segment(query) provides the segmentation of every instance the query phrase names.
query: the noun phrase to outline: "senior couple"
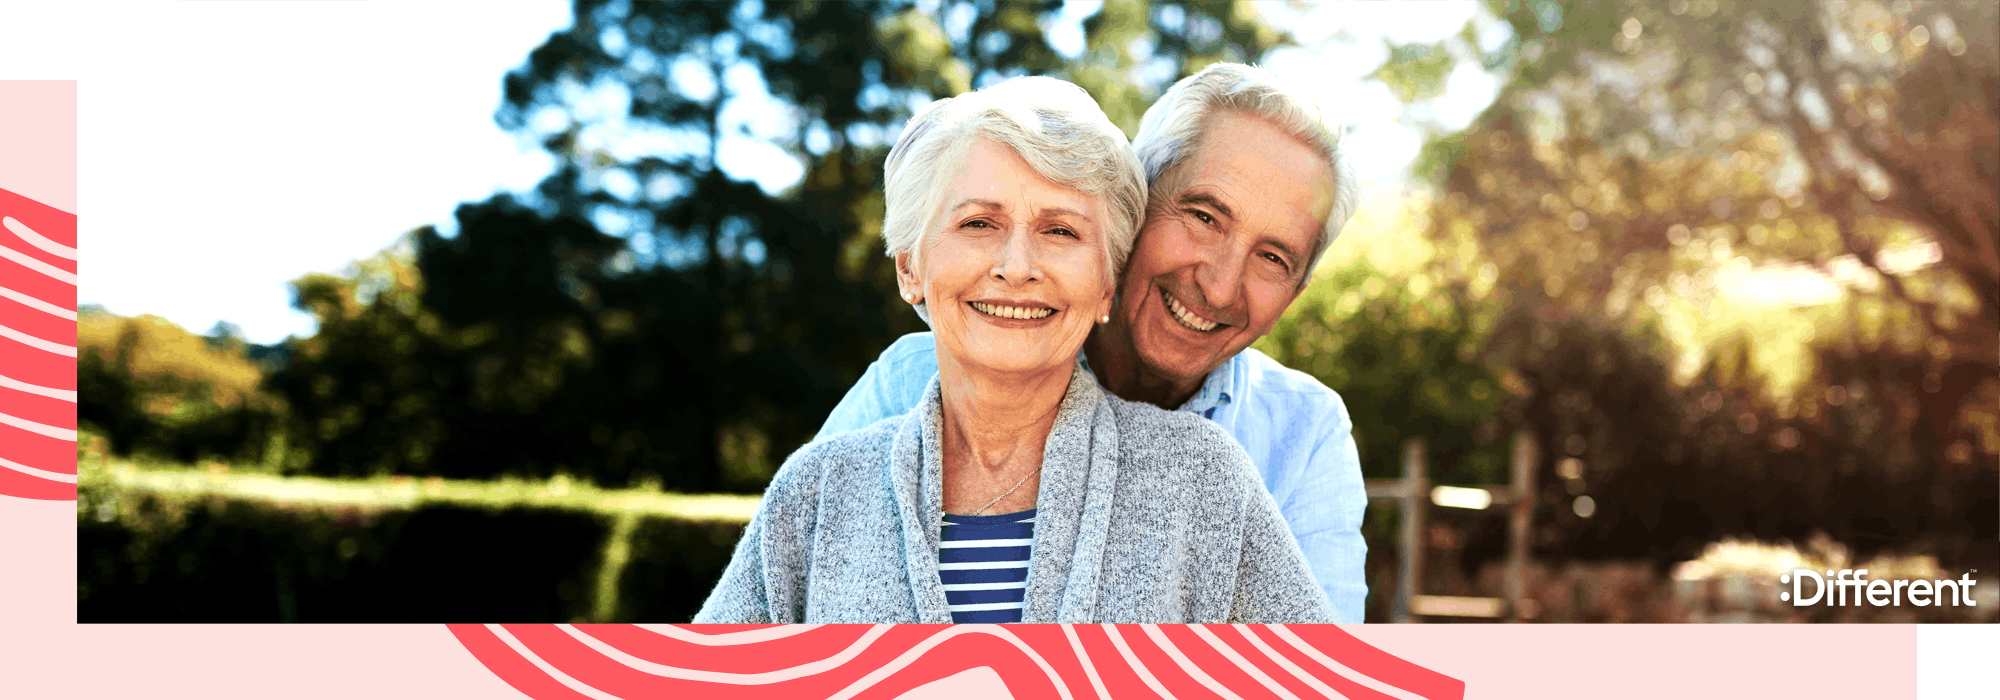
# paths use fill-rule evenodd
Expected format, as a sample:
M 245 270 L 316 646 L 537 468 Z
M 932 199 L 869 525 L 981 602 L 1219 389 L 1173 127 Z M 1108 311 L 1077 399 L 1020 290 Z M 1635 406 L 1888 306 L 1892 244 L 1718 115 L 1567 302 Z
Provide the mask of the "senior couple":
M 1082 89 L 1052 78 L 1020 78 L 931 104 L 911 118 L 887 158 L 883 234 L 901 295 L 933 329 L 895 341 L 837 406 L 816 440 L 794 453 L 779 470 L 714 591 L 694 620 L 699 623 L 1029 622 L 1034 623 L 1305 623 L 1362 621 L 1364 544 L 1358 531 L 1366 501 L 1347 412 L 1335 392 L 1249 348 L 1296 297 L 1355 205 L 1355 186 L 1319 108 L 1254 67 L 1224 63 L 1180 81 L 1147 112 L 1131 145 Z

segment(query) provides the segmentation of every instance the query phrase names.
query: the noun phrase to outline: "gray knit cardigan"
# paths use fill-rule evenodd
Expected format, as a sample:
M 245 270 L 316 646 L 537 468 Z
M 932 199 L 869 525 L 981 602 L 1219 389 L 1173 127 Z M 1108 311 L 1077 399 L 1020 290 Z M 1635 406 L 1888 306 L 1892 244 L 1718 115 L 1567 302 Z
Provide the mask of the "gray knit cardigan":
M 1103 391 L 1089 371 L 1077 368 L 1046 442 L 1022 621 L 1028 623 L 1325 623 L 1335 621 L 1333 611 L 1245 452 L 1217 425 L 1198 416 L 1122 400 Z M 778 471 L 715 589 L 693 620 L 697 623 L 950 623 L 951 618 L 937 567 L 941 520 L 940 389 L 934 377 L 923 402 L 909 413 L 813 442 L 796 451 Z

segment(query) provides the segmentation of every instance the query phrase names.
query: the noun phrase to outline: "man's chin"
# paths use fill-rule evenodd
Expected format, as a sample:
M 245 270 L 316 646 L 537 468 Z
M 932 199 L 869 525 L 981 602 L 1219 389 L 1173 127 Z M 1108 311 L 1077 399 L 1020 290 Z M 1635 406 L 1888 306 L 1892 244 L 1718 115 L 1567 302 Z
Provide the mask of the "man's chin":
M 1171 351 L 1165 352 L 1140 348 L 1138 354 L 1149 370 L 1156 376 L 1171 378 L 1179 382 L 1191 382 L 1203 380 L 1213 368 L 1211 361 L 1216 357 L 1211 354 L 1199 354 L 1182 351 Z

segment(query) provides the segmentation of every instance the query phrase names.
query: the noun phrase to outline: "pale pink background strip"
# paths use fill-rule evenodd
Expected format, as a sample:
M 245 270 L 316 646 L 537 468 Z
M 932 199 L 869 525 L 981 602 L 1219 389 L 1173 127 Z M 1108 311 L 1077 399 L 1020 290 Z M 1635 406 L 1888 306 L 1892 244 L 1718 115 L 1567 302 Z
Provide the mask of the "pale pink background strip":
M 1424 625 L 1368 625 L 1348 628 L 1356 637 L 1380 649 L 1467 682 L 1466 700 L 1505 698 L 1674 698 L 1680 700 L 1715 700 L 1723 698 L 1915 698 L 1917 681 L 1917 625 Z
M 34 81 L 0 80 L 0 189 L 5 189 L 72 214 L 77 213 L 77 83 L 73 81 Z M 19 138 L 20 134 L 34 134 L 35 138 Z

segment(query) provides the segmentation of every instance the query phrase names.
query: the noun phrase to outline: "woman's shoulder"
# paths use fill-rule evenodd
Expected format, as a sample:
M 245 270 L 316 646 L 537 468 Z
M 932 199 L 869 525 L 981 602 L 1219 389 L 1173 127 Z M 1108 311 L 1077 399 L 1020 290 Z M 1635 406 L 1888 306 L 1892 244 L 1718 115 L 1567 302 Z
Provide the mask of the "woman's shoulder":
M 1169 431 L 1191 431 L 1202 433 L 1198 437 L 1204 442 L 1210 439 L 1230 440 L 1229 436 L 1217 424 L 1194 413 L 1167 410 L 1148 403 L 1125 400 L 1106 391 L 1104 395 L 1105 400 L 1111 405 L 1118 419 L 1121 431 Z
M 895 434 L 906 414 L 883 419 L 864 428 L 837 433 L 812 440 L 791 454 L 774 477 L 768 494 L 808 486 L 817 487 L 822 474 L 846 474 L 855 472 L 850 466 L 882 462 L 892 448 Z
M 1213 472 L 1218 465 L 1244 470 L 1254 476 L 1254 469 L 1246 452 L 1227 432 L 1214 422 L 1193 413 L 1166 410 L 1147 403 L 1126 401 L 1106 392 L 1105 397 L 1117 417 L 1120 451 L 1127 463 L 1156 464 L 1181 468 L 1196 467 Z
M 827 462 L 849 462 L 853 460 L 876 458 L 887 454 L 899 429 L 908 414 L 898 414 L 877 421 L 865 427 L 826 436 L 809 442 L 794 453 L 792 459 L 816 463 Z

